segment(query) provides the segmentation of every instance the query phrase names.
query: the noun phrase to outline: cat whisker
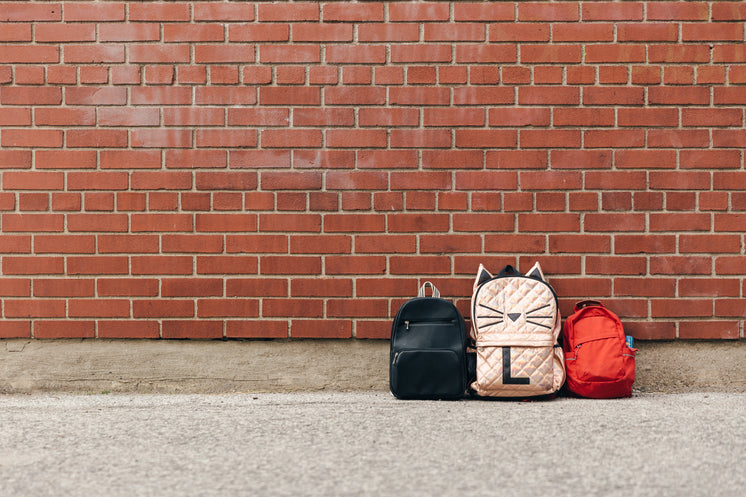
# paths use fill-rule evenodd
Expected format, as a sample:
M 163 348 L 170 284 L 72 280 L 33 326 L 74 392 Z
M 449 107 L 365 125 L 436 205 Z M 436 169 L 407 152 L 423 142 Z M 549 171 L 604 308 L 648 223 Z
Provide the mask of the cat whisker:
M 529 311 L 528 310 L 526 314 L 531 314 L 548 307 L 550 307 L 550 304 L 546 304 L 538 308 Z
M 499 315 L 503 315 L 504 313 L 498 310 L 483 304 L 479 304 L 480 307 L 490 310 L 499 314 Z

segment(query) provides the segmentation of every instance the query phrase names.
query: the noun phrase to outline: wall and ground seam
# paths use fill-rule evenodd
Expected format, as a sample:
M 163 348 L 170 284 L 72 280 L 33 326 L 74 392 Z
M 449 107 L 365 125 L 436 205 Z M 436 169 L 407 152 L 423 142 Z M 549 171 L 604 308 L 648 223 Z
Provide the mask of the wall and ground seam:
M 467 314 L 473 279 L 480 262 L 495 271 L 507 263 L 525 269 L 538 259 L 560 297 L 563 316 L 582 298 L 599 298 L 622 317 L 627 331 L 639 340 L 743 339 L 746 308 L 746 172 L 744 166 L 746 85 L 745 4 L 741 2 L 263 2 L 185 1 L 163 2 L 0 2 L 0 258 L 1 339 L 99 338 L 386 338 L 396 309 L 430 279 Z

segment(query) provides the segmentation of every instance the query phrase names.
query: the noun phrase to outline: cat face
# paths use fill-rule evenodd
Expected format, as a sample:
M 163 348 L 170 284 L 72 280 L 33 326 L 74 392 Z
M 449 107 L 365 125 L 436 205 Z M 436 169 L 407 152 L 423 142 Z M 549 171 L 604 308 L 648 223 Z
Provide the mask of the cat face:
M 480 291 L 481 297 L 473 309 L 477 332 L 503 332 L 524 334 L 543 333 L 553 329 L 556 311 L 556 304 L 547 285 L 539 285 L 523 278 L 498 278 Z M 538 261 L 525 276 L 531 279 L 546 282 Z M 475 288 L 485 282 L 493 279 L 492 275 L 481 265 L 475 283 Z M 499 276 L 523 276 L 508 265 Z

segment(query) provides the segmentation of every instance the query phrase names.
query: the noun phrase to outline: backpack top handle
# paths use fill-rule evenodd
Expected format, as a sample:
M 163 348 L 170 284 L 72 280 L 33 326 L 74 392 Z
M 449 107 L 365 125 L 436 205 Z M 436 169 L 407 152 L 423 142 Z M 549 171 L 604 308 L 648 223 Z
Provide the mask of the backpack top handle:
M 429 286 L 431 290 L 432 298 L 439 298 L 440 294 L 439 290 L 435 287 L 435 285 L 428 281 L 425 281 L 419 290 L 418 295 L 418 297 L 425 297 L 426 295 L 426 288 Z

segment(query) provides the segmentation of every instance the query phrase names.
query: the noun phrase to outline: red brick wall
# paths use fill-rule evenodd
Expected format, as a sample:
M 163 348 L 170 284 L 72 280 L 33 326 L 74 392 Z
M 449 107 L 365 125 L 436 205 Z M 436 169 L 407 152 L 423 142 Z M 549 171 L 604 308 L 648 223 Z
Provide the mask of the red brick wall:
M 0 2 L 1 337 L 142 337 L 183 338 L 256 337 L 387 337 L 391 316 L 425 279 L 431 279 L 467 313 L 473 277 L 480 262 L 497 271 L 506 262 L 524 268 L 540 259 L 568 314 L 574 301 L 588 297 L 604 299 L 638 339 L 743 338 L 746 207 L 744 106 L 746 102 L 745 2 L 166 2 L 44 2 Z

